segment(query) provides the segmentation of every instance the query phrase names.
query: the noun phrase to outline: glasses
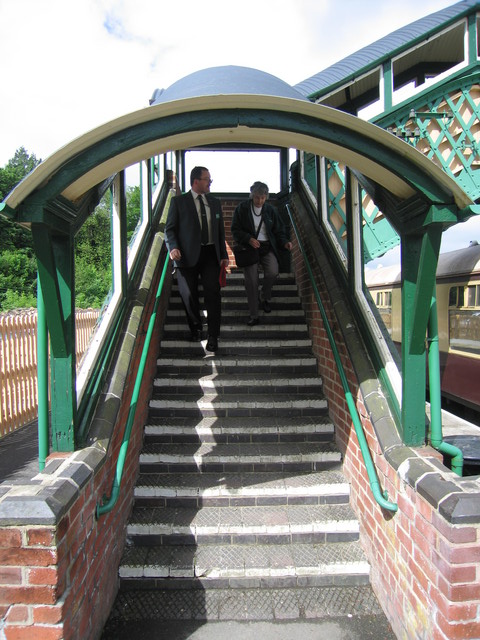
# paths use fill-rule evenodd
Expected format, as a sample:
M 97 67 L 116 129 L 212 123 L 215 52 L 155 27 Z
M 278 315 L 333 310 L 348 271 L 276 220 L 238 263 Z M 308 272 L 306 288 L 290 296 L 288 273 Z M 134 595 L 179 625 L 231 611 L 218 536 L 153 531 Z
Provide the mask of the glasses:
M 205 180 L 211 184 L 213 183 L 213 180 L 212 179 L 207 177 L 204 177 L 197 180 Z

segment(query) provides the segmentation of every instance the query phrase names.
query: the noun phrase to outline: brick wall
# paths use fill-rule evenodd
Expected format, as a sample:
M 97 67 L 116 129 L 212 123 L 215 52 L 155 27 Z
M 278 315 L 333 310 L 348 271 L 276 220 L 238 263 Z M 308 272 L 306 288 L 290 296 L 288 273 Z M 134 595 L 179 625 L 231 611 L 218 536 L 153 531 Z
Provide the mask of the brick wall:
M 97 519 L 95 514 L 97 503 L 105 495 L 110 496 L 117 457 L 130 406 L 130 401 L 162 263 L 157 256 L 147 268 L 137 298 L 132 305 L 132 314 L 118 350 L 113 370 L 95 414 L 90 440 L 85 448 L 74 453 L 49 456 L 44 473 L 37 475 L 27 486 L 13 486 L 0 497 L 0 638 L 11 640 L 98 639 L 118 590 L 118 565 L 124 547 L 126 526 L 132 503 L 133 488 L 156 364 L 157 350 L 165 305 L 157 311 L 158 320 L 145 370 L 145 383 L 141 389 L 119 499 L 111 512 Z M 141 306 L 143 311 L 140 319 L 137 312 Z M 150 291 L 147 298 L 141 289 Z
M 335 281 L 335 272 L 319 247 L 308 242 L 309 254 L 324 305 L 336 339 L 352 393 L 357 401 L 357 406 L 382 489 L 387 489 L 389 500 L 398 504 L 398 512 L 394 513 L 381 509 L 373 498 L 357 438 L 349 416 L 340 379 L 306 271 L 298 254 L 298 247 L 294 248 L 296 276 L 309 324 L 320 373 L 323 378 L 331 415 L 335 423 L 338 442 L 344 455 L 344 471 L 351 484 L 351 503 L 360 521 L 362 543 L 371 564 L 371 582 L 397 637 L 412 640 L 463 640 L 480 638 L 480 492 L 478 480 L 458 477 L 441 464 L 438 453 L 426 446 L 414 450 L 402 445 L 389 412 L 386 400 L 371 383 L 376 377 L 373 367 L 368 371 L 368 356 L 359 335 L 348 336 L 352 332 L 350 319 L 343 317 L 348 304 L 345 297 L 342 302 Z M 302 237 L 310 240 L 316 233 L 308 217 L 299 214 L 297 208 L 296 219 Z M 334 312 L 341 303 L 341 316 Z

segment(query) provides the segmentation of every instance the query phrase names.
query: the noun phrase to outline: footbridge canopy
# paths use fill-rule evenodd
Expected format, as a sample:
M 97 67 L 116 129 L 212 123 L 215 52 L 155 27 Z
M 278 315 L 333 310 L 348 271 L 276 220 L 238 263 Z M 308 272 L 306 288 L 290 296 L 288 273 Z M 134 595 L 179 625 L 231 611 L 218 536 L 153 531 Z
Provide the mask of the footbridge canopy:
M 7 198 L 2 206 L 5 214 L 20 223 L 42 222 L 63 229 L 70 222 L 75 226 L 76 211 L 91 191 L 104 180 L 126 167 L 140 161 L 169 151 L 208 145 L 258 144 L 299 149 L 343 163 L 362 176 L 371 187 L 377 200 L 382 202 L 384 212 L 401 234 L 404 226 L 405 203 L 409 201 L 422 201 L 425 206 L 420 208 L 425 214 L 431 204 L 442 205 L 452 210 L 445 220 L 446 225 L 457 221 L 456 211 L 468 208 L 473 203 L 453 179 L 419 152 L 387 131 L 353 116 L 329 107 L 311 103 L 293 88 L 279 79 L 257 70 L 240 67 L 220 67 L 197 72 L 179 81 L 166 90 L 155 92 L 151 106 L 128 114 L 100 126 L 69 143 L 40 164 Z M 68 214 L 56 215 L 48 205 L 58 198 L 71 202 Z M 408 210 L 408 228 L 412 230 L 412 215 Z M 421 214 L 417 226 L 423 226 Z
M 282 80 L 258 70 L 242 67 L 228 66 L 203 70 L 181 79 L 165 90 L 155 90 L 150 106 L 108 122 L 72 141 L 43 162 L 12 191 L 0 207 L 0 213 L 21 224 L 32 228 L 53 353 L 68 374 L 57 376 L 65 390 L 58 390 L 59 397 L 68 397 L 71 405 L 68 411 L 74 424 L 76 390 L 72 331 L 74 275 L 71 256 L 74 251 L 73 237 L 98 203 L 106 183 L 129 166 L 170 152 L 202 147 L 218 148 L 265 147 L 297 150 L 345 165 L 402 239 L 402 259 L 406 257 L 410 304 L 405 306 L 405 326 L 411 327 L 402 345 L 402 392 L 397 379 L 395 397 L 409 397 L 418 386 L 416 377 L 424 358 L 424 339 L 442 230 L 475 214 L 472 200 L 451 176 L 412 146 L 380 127 L 332 107 L 314 103 Z M 406 439 L 416 443 L 422 427 L 424 400 L 417 391 L 415 403 L 409 400 L 412 416 L 404 412 L 401 423 L 414 425 L 414 436 Z M 349 266 L 349 282 L 359 280 Z M 351 250 L 359 257 L 363 248 L 358 244 Z

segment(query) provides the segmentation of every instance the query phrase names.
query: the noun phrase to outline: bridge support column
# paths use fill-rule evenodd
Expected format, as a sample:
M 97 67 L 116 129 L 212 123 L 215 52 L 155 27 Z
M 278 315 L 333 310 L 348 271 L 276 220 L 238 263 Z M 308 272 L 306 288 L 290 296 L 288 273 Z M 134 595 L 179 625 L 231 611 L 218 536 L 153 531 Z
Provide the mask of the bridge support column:
M 403 442 L 409 446 L 422 446 L 425 441 L 426 363 L 426 333 L 432 295 L 434 290 L 437 264 L 442 234 L 442 225 L 430 225 L 422 235 L 407 235 L 402 238 L 401 252 L 402 268 L 402 394 L 401 427 Z

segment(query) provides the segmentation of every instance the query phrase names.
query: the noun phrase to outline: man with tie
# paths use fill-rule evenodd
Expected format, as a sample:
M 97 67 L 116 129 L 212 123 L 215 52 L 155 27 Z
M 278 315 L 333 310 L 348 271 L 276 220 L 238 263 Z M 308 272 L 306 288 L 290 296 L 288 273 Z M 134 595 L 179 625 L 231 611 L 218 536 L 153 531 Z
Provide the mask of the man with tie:
M 217 351 L 221 317 L 221 299 L 219 277 L 221 266 L 227 266 L 229 261 L 225 240 L 224 223 L 220 200 L 210 195 L 210 186 L 212 182 L 209 170 L 205 167 L 197 166 L 192 169 L 190 177 L 191 191 L 173 198 L 170 205 L 165 228 L 165 238 L 170 257 L 174 262 L 179 290 L 186 313 L 192 341 L 200 341 L 202 337 L 202 320 L 200 314 L 198 283 L 200 276 L 203 286 L 205 307 L 207 312 L 208 336 L 206 349 L 213 352 Z

